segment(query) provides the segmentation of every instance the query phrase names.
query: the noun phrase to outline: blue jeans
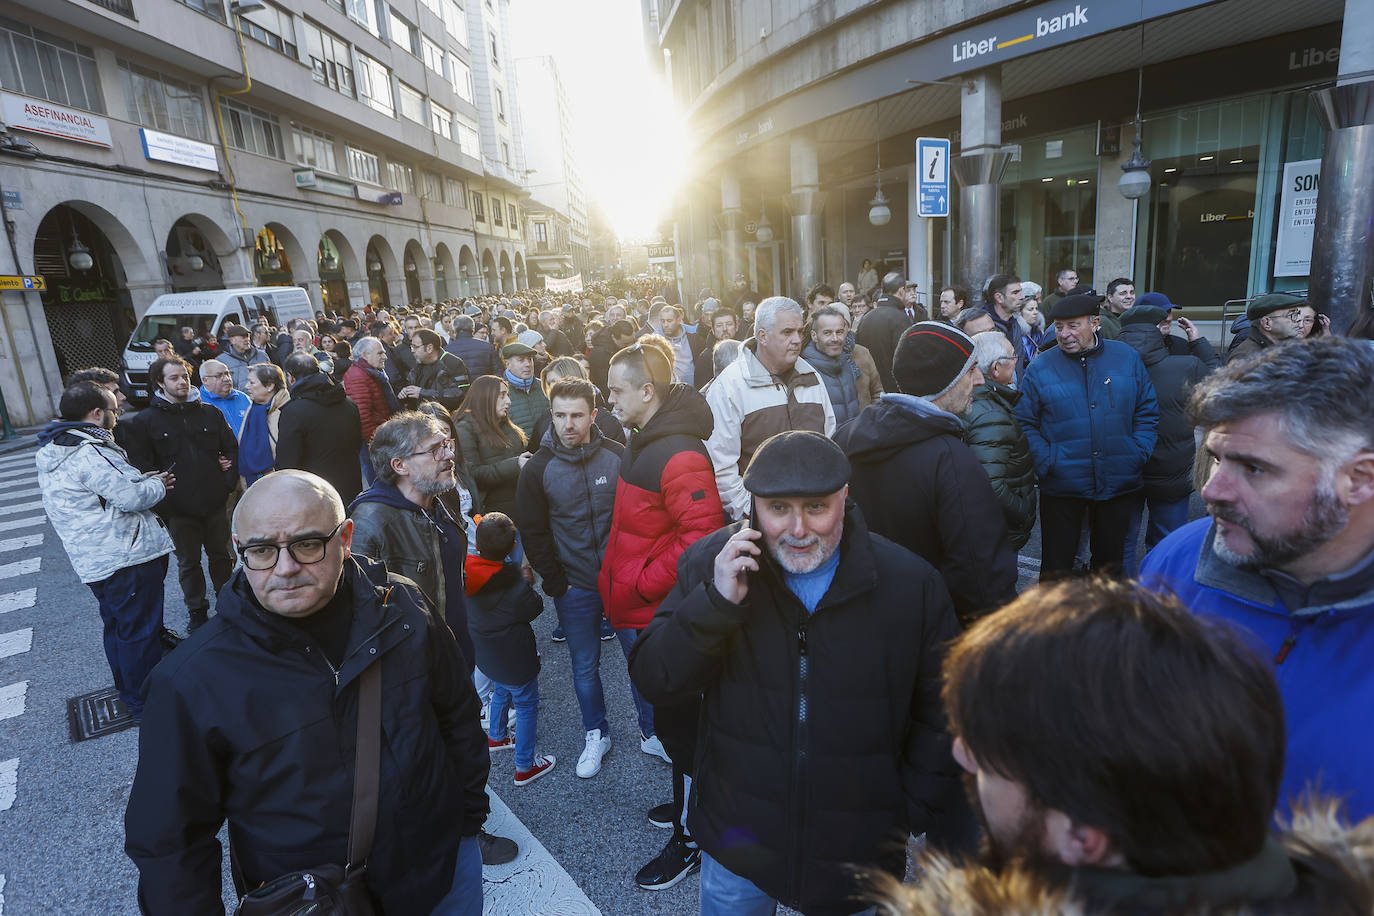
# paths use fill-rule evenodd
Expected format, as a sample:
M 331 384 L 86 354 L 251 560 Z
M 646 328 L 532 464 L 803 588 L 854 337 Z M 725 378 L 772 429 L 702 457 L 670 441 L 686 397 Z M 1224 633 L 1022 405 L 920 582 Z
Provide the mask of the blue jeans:
M 598 591 L 570 586 L 564 594 L 554 599 L 558 619 L 565 632 L 570 658 L 575 691 L 581 713 L 583 731 L 599 729 L 604 737 L 609 733 L 603 689 L 599 673 L 599 665 L 601 652 L 600 625 L 603 607 Z
M 773 916 L 777 909 L 777 902 L 762 891 L 750 881 L 733 873 L 703 851 L 701 857 L 699 901 L 699 916 Z M 855 916 L 875 913 L 874 907 L 856 911 Z
M 642 736 L 647 738 L 655 735 L 653 708 L 642 696 L 631 681 L 631 692 L 636 707 L 640 731 Z M 628 628 L 614 630 L 627 661 L 632 647 L 640 631 Z
M 1148 521 L 1146 525 L 1145 549 L 1147 553 L 1170 533 L 1188 523 L 1189 497 L 1171 501 L 1142 497 L 1133 510 L 1128 528 L 1122 567 L 1125 574 L 1133 577 L 1138 573 L 1137 546 L 1143 514 L 1148 510 Z
M 459 847 L 455 868 L 454 882 L 450 891 L 432 912 L 430 916 L 482 916 L 483 908 L 482 865 L 481 854 L 477 837 L 462 837 Z
M 103 643 L 115 686 L 129 711 L 136 718 L 141 718 L 143 710 L 143 684 L 151 670 L 162 658 L 161 632 L 164 622 L 164 582 L 168 567 L 168 556 L 163 556 L 141 564 L 121 569 L 105 579 L 88 585 L 97 599 L 103 624 Z
M 506 685 L 494 681 L 490 709 L 488 730 L 489 738 L 497 741 L 504 740 L 507 735 L 507 721 L 510 702 L 514 702 L 516 713 L 515 742 L 515 766 L 517 770 L 528 770 L 533 766 L 539 701 L 538 681 L 537 676 L 524 684 L 516 686 Z

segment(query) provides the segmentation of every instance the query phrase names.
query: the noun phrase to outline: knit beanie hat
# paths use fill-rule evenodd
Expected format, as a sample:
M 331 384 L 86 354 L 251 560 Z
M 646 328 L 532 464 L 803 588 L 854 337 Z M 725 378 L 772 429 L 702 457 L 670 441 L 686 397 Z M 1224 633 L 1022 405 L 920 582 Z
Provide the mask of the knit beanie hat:
M 955 327 L 942 322 L 924 321 L 911 326 L 903 335 L 895 351 L 893 362 L 893 374 L 901 393 L 932 399 L 938 398 L 952 388 L 974 365 L 974 343 L 971 337 Z

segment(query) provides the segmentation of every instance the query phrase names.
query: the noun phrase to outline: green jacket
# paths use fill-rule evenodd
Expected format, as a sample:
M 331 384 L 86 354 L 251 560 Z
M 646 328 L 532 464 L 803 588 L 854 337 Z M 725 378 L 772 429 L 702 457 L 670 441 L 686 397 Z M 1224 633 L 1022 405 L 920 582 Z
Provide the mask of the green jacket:
M 1021 392 L 988 379 L 983 387 L 976 388 L 972 404 L 965 418 L 965 441 L 986 471 L 1003 512 L 1012 546 L 1018 551 L 1029 541 L 1036 518 L 1036 479 L 1028 442 L 1012 411 L 1021 396 Z
M 511 404 L 509 411 L 509 419 L 522 429 L 527 439 L 532 437 L 536 423 L 542 415 L 550 410 L 550 403 L 545 394 L 538 378 L 536 378 L 528 391 L 522 391 L 514 385 L 509 385 Z M 534 443 L 533 451 L 538 448 L 538 443 Z
M 465 466 L 475 484 L 485 511 L 498 511 L 515 518 L 516 490 L 520 469 L 518 457 L 530 448 L 510 429 L 504 447 L 496 448 L 480 436 L 474 420 L 466 414 L 455 427 L 455 434 L 460 452 L 459 458 Z M 516 391 L 512 389 L 511 419 L 516 423 L 514 404 Z

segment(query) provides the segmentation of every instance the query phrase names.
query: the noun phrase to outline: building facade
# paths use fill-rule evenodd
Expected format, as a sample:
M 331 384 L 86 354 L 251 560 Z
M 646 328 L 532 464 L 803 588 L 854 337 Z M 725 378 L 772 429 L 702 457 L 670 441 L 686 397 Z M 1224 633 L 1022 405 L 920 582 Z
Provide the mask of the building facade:
M 531 194 L 532 216 L 551 223 L 548 213 L 557 213 L 570 226 L 565 249 L 551 249 L 546 240 L 541 259 L 532 247 L 527 247 L 532 285 L 538 286 L 543 281 L 535 279 L 536 266 L 540 275 L 562 277 L 588 270 L 592 266 L 587 205 L 567 93 L 552 56 L 522 58 L 517 63 L 521 92 L 521 109 L 524 120 L 524 136 L 530 177 L 527 187 Z M 533 231 L 547 235 L 548 226 Z
M 1115 277 L 1134 278 L 1138 291 L 1159 290 L 1186 308 L 1212 310 L 1271 290 L 1307 288 L 1316 180 L 1296 191 L 1320 166 L 1327 135 L 1313 96 L 1352 63 L 1352 29 L 1369 30 L 1367 7 L 1347 24 L 1344 0 L 1316 0 L 1296 5 L 1274 0 L 1091 0 L 1027 5 L 999 0 L 821 0 L 643 0 L 655 58 L 662 60 L 678 104 L 687 114 L 694 170 L 675 213 L 685 289 L 722 288 L 740 272 L 760 294 L 801 295 L 812 282 L 856 281 L 865 261 L 912 276 L 928 304 L 945 284 L 979 288 L 992 273 L 1007 271 L 1051 288 L 1057 270 L 1071 268 L 1100 290 Z M 950 141 L 950 163 L 923 162 L 949 178 L 949 216 L 921 217 L 916 140 L 925 137 Z M 1133 149 L 1137 112 L 1150 186 L 1139 200 L 1124 197 L 1117 185 Z
M 317 310 L 345 311 L 521 288 L 528 284 L 519 214 L 525 170 L 505 0 L 29 0 L 7 5 L 0 19 L 0 103 L 5 130 L 0 139 L 0 180 L 10 237 L 4 273 L 44 279 L 44 292 L 4 291 L 0 386 L 15 422 L 39 422 L 52 414 L 64 374 L 87 365 L 118 366 L 125 339 L 150 302 L 164 292 L 250 285 L 297 285 L 305 288 Z

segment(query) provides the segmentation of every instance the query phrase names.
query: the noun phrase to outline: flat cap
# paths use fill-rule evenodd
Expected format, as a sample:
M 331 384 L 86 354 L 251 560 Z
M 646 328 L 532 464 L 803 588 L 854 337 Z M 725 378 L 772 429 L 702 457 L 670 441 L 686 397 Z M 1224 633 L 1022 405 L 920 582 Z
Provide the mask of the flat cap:
M 1101 299 L 1099 296 L 1079 293 L 1066 296 L 1053 304 L 1050 316 L 1051 320 L 1063 320 L 1087 316 L 1099 316 Z
M 1158 325 L 1169 317 L 1168 311 L 1157 305 L 1147 304 L 1143 305 L 1137 304 L 1123 312 L 1120 317 L 1120 323 L 1123 327 L 1132 324 L 1143 324 Z
M 837 444 L 821 433 L 807 430 L 793 430 L 777 434 L 764 441 L 754 453 L 743 476 L 744 487 L 756 497 L 795 497 L 828 495 L 837 492 L 848 483 L 851 472 L 850 463 Z
M 1308 304 L 1306 300 L 1296 296 L 1284 293 L 1271 293 L 1254 298 L 1248 306 L 1246 312 L 1248 318 L 1253 321 L 1279 310 L 1301 307 Z
M 530 347 L 518 341 L 507 344 L 501 348 L 500 355 L 503 360 L 511 357 L 535 355 L 536 351 Z
M 225 327 L 224 332 L 226 337 L 245 337 L 250 336 L 250 331 L 246 327 L 236 324 L 232 324 Z

